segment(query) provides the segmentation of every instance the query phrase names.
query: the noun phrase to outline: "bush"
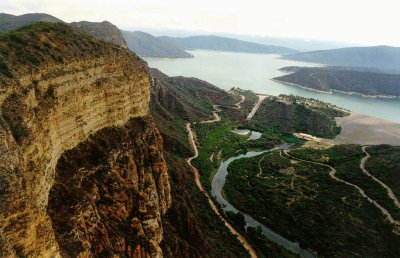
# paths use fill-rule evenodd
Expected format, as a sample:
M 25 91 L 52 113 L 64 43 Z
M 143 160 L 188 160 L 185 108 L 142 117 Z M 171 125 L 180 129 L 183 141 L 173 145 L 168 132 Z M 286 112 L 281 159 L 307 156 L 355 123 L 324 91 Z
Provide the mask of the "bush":
M 10 78 L 14 77 L 13 76 L 6 63 L 2 60 L 0 60 L 0 73 Z

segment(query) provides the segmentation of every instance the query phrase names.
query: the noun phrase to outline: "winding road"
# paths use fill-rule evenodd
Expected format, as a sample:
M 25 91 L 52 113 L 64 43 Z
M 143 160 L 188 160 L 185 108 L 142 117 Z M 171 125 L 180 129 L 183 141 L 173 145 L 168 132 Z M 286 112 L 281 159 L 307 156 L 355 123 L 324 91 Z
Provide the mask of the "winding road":
M 212 113 L 214 117 L 214 119 L 201 121 L 200 123 L 212 123 L 216 122 L 221 121 L 221 118 L 218 113 L 222 110 L 218 108 L 221 106 L 219 105 L 214 105 L 214 111 L 213 109 Z
M 209 195 L 204 189 L 201 183 L 199 171 L 191 164 L 192 160 L 198 157 L 198 150 L 194 140 L 194 136 L 193 131 L 191 127 L 191 123 L 187 123 L 186 128 L 188 132 L 189 141 L 194 151 L 194 155 L 187 159 L 187 164 L 191 167 L 194 174 L 196 184 L 199 189 L 206 197 L 212 209 L 219 218 L 224 222 L 225 226 L 229 229 L 231 233 L 235 235 L 249 253 L 252 258 L 258 258 L 256 251 L 243 235 L 238 232 L 221 214 L 217 207 Z M 218 114 L 221 110 L 219 109 L 219 105 L 214 105 L 214 109 L 213 113 L 214 119 L 200 122 L 201 123 L 210 123 L 217 122 L 221 120 L 220 116 Z M 244 101 L 243 97 L 242 100 L 234 105 L 237 107 L 240 107 L 240 104 Z
M 241 99 L 238 103 L 235 104 L 235 109 L 241 109 L 241 102 L 242 104 L 245 100 L 245 96 L 244 95 L 240 95 Z
M 370 177 L 375 181 L 381 185 L 387 191 L 389 198 L 391 198 L 397 208 L 400 208 L 400 203 L 399 201 L 390 187 L 389 187 L 381 181 L 369 173 L 365 168 L 365 164 L 366 162 L 371 156 L 366 150 L 366 148 L 369 146 L 363 146 L 362 149 L 366 156 L 361 160 L 360 167 L 363 172 L 364 173 Z
M 327 167 L 331 170 L 329 173 L 330 177 L 334 180 L 356 188 L 362 196 L 379 209 L 381 212 L 386 218 L 395 228 L 394 233 L 398 233 L 400 229 L 400 221 L 393 219 L 392 215 L 383 207 L 376 201 L 372 199 L 367 195 L 363 189 L 356 185 L 348 182 L 337 177 L 336 174 L 336 169 L 333 167 L 329 165 L 322 163 L 311 161 L 305 160 L 295 157 L 290 154 L 289 155 L 290 150 L 284 150 L 284 153 L 289 157 L 294 160 L 296 160 L 312 164 L 315 164 Z M 367 156 L 363 158 L 361 162 L 360 167 L 364 167 L 365 162 L 369 157 L 369 153 Z

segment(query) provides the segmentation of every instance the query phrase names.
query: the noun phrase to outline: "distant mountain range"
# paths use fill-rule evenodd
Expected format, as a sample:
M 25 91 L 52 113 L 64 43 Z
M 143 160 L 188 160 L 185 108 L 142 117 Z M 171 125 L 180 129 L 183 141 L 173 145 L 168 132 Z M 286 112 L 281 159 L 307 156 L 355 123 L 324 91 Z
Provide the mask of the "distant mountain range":
M 137 31 L 133 32 L 121 31 L 114 25 L 106 21 L 98 23 L 92 22 L 82 21 L 70 23 L 70 25 L 98 38 L 124 47 L 127 47 L 138 55 L 144 57 L 175 58 L 189 58 L 194 56 L 184 50 L 191 49 L 202 49 L 224 51 L 252 53 L 283 54 L 288 54 L 295 53 L 298 51 L 288 48 L 270 45 L 266 45 L 239 40 L 231 38 L 215 36 L 199 36 L 182 38 L 174 37 L 156 37 L 148 33 Z M 46 14 L 28 14 L 17 16 L 4 13 L 0 15 L 0 32 L 10 31 L 32 23 L 42 21 L 55 23 L 63 21 L 53 16 Z
M 138 31 L 133 32 L 121 31 L 127 43 L 130 50 L 134 52 L 140 56 L 146 57 L 167 58 L 189 58 L 194 56 L 185 51 L 181 48 L 173 44 L 171 44 L 159 38 L 147 33 Z
M 360 67 L 381 69 L 390 72 L 400 72 L 400 48 L 396 47 L 382 46 L 376 46 L 372 47 L 359 47 L 345 48 L 307 52 L 297 53 L 286 55 L 283 57 L 286 59 L 309 62 L 318 63 L 334 66 Z
M 317 68 L 307 67 L 288 67 L 281 70 L 292 71 L 293 73 L 279 77 L 273 79 L 285 83 L 293 84 L 304 87 L 316 90 L 329 92 L 334 91 L 340 91 L 348 93 L 356 93 L 364 95 L 373 96 L 381 95 L 384 96 L 400 96 L 400 75 L 383 73 L 376 70 L 367 68 L 368 69 L 357 68 L 353 70 L 347 67 L 321 67 Z
M 299 52 L 296 50 L 284 47 L 269 45 L 265 45 L 236 39 L 224 37 L 216 36 L 203 36 L 181 37 L 171 37 L 163 36 L 159 38 L 171 44 L 173 44 L 181 48 L 186 50 L 193 49 L 201 49 L 223 51 L 253 53 L 278 54 L 289 54 Z

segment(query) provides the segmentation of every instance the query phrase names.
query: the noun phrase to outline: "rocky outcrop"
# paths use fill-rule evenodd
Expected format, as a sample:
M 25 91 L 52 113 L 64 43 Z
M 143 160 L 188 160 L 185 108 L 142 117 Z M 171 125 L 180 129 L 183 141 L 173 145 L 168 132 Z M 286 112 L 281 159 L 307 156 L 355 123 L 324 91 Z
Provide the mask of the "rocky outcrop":
M 129 48 L 121 32 L 116 26 L 111 23 L 107 21 L 99 22 L 92 22 L 82 21 L 80 22 L 74 22 L 70 24 L 72 26 L 78 28 L 87 33 L 99 39 L 121 46 L 125 48 Z
M 129 121 L 124 127 L 103 129 L 73 149 L 67 151 L 62 155 L 57 164 L 55 182 L 50 192 L 49 198 L 48 213 L 51 218 L 56 238 L 60 248 L 60 253 L 65 257 L 105 257 L 118 254 L 122 257 L 160 257 L 161 251 L 159 244 L 163 237 L 163 231 L 161 223 L 161 214 L 166 212 L 171 202 L 170 197 L 167 169 L 162 152 L 162 139 L 150 118 L 143 119 L 137 118 Z
M 82 256 L 119 250 L 126 246 L 126 255 L 135 258 L 161 255 L 158 245 L 162 231 L 159 217 L 170 204 L 169 189 L 165 165 L 161 152 L 160 137 L 149 121 L 143 124 L 144 128 L 136 128 L 134 124 L 142 122 L 131 118 L 148 116 L 149 112 L 149 76 L 146 65 L 138 58 L 124 49 L 95 39 L 62 24 L 49 24 L 39 23 L 14 33 L 0 36 L 0 104 L 2 113 L 0 123 L 0 256 L 56 257 L 68 250 Z M 69 179 L 86 185 L 76 185 L 72 196 L 59 192 L 62 187 L 71 186 Z M 116 136 L 121 129 L 119 145 L 106 137 L 105 129 L 111 127 Z M 78 157 L 102 157 L 102 163 L 85 161 L 80 163 Z M 70 250 L 64 240 L 66 235 L 70 236 L 70 242 L 79 249 Z M 108 185 L 100 185 L 101 178 L 110 180 Z M 126 237 L 113 233 L 124 229 Z M 58 223 L 63 210 L 65 223 Z M 101 146 L 103 152 L 93 146 Z M 76 164 L 70 157 L 77 158 Z M 110 242 L 104 242 L 107 236 Z

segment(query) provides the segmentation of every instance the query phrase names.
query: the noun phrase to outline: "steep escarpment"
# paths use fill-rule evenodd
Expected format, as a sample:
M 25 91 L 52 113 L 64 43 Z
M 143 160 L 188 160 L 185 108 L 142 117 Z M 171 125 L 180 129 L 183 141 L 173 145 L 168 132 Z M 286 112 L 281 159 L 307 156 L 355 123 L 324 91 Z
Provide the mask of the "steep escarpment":
M 50 192 L 49 198 L 48 213 L 51 219 L 58 244 L 63 257 L 90 256 L 102 257 L 114 255 L 119 255 L 123 257 L 157 257 L 162 253 L 159 244 L 163 237 L 163 231 L 161 220 L 161 214 L 166 212 L 171 202 L 169 188 L 167 169 L 162 152 L 162 139 L 150 118 L 136 118 L 131 120 L 123 127 L 115 127 L 103 129 L 73 149 L 66 151 L 60 158 L 56 167 L 55 182 Z
M 146 65 L 132 53 L 118 46 L 105 43 L 63 24 L 37 23 L 0 37 L 0 104 L 1 108 L 0 129 L 0 250 L 1 256 L 15 255 L 22 256 L 58 256 L 68 249 L 69 242 L 65 242 L 62 236 L 74 232 L 74 237 L 69 240 L 80 248 L 70 251 L 97 254 L 119 251 L 126 247 L 125 254 L 140 257 L 161 252 L 157 245 L 160 240 L 159 215 L 170 205 L 168 180 L 166 180 L 165 164 L 161 152 L 161 141 L 151 122 L 130 120 L 135 117 L 143 117 L 149 115 L 150 80 Z M 57 195 L 61 183 L 69 185 L 69 178 L 86 184 L 92 188 L 74 188 L 81 199 L 67 198 L 63 195 Z M 103 177 L 107 178 L 110 173 L 121 176 L 120 181 L 101 187 L 96 180 Z M 98 162 L 94 160 L 79 164 L 79 158 L 73 162 L 71 157 L 86 156 L 104 157 Z M 59 224 L 58 213 L 69 205 L 75 204 L 62 219 L 73 224 Z M 101 131 L 113 127 L 110 132 L 121 137 L 120 145 L 114 144 L 107 136 L 108 131 Z M 138 238 L 121 237 L 119 229 Z M 114 243 L 111 247 L 103 241 L 106 236 Z M 119 200 L 109 203 L 114 194 L 118 195 Z M 135 123 L 143 124 L 144 129 L 135 127 Z M 84 217 L 94 211 L 96 217 Z M 84 152 L 85 149 L 96 151 L 92 154 Z M 79 235 L 89 229 L 91 234 Z M 115 213 L 116 207 L 126 208 Z M 49 204 L 49 193 L 53 186 L 52 192 Z M 127 194 L 123 189 L 133 189 Z M 64 179 L 66 171 L 70 174 Z M 128 152 L 128 145 L 133 147 Z M 135 172 L 138 176 L 136 183 Z

